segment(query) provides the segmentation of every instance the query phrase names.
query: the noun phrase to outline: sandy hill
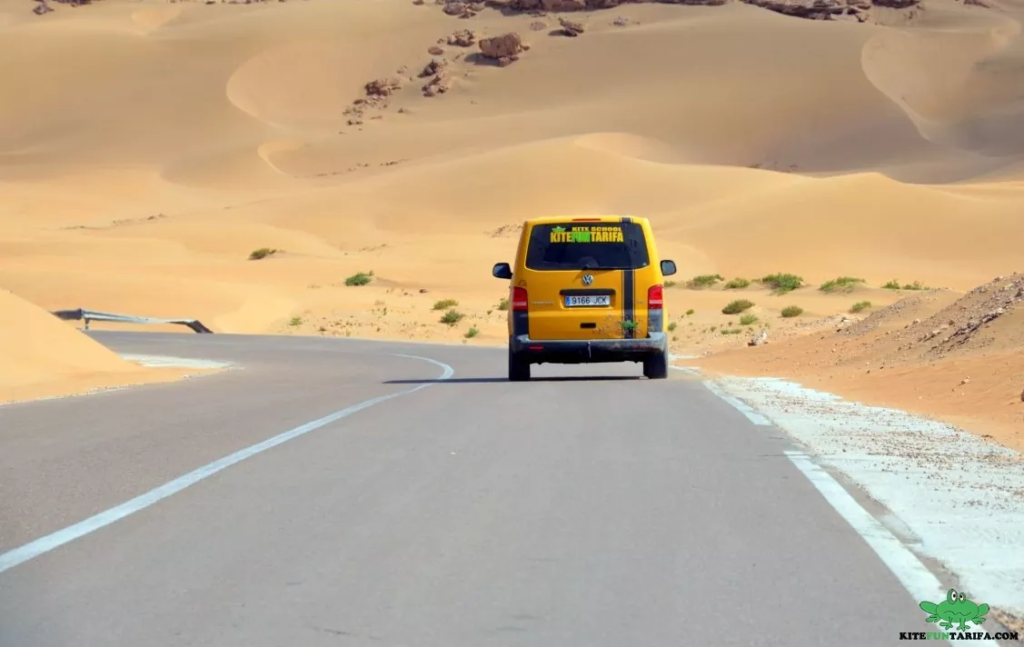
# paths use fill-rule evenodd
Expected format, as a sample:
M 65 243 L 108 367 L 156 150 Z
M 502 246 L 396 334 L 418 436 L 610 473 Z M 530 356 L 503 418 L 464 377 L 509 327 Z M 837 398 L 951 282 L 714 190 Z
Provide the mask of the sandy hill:
M 1024 273 L 995 278 L 963 295 L 947 290 L 909 295 L 872 312 L 808 322 L 807 334 L 792 328 L 781 333 L 765 345 L 754 348 L 730 348 L 691 361 L 714 373 L 785 376 L 830 391 L 885 406 L 892 406 L 934 416 L 972 429 L 1016 449 L 1024 451 Z
M 684 289 L 687 278 L 704 273 L 751 279 L 777 272 L 794 272 L 814 286 L 843 275 L 863 278 L 853 294 L 804 289 L 779 297 L 757 283 L 741 290 L 756 303 L 750 314 L 801 333 L 816 329 L 807 322 L 846 313 L 856 298 L 884 308 L 906 295 L 880 286 L 893 279 L 962 293 L 1019 266 L 1024 228 L 1024 63 L 1020 0 L 828 0 L 697 1 L 687 5 L 575 0 L 515 0 L 474 3 L 405 1 L 169 2 L 162 0 L 102 0 L 78 8 L 50 1 L 53 11 L 37 16 L 33 0 L 0 1 L 0 284 L 49 309 L 80 307 L 146 316 L 198 318 L 218 332 L 272 332 L 459 340 L 477 331 L 469 343 L 502 343 L 504 285 L 489 276 L 491 263 L 511 256 L 517 224 L 527 217 L 557 213 L 629 213 L 651 217 L 664 253 L 678 262 L 681 274 L 668 303 L 678 316 L 675 350 L 703 352 L 744 341 L 719 334 L 739 323 L 720 311 L 737 291 Z M 452 327 L 440 323 L 434 302 L 453 298 L 465 317 Z M 779 315 L 789 305 L 806 312 L 792 321 Z M 366 273 L 368 285 L 348 285 L 357 273 Z M 514 31 L 519 40 L 485 41 Z
M 0 291 L 0 402 L 85 392 L 93 389 L 173 379 L 181 376 L 181 371 L 158 371 L 147 369 L 125 360 L 101 344 L 43 310 L 4 290 Z

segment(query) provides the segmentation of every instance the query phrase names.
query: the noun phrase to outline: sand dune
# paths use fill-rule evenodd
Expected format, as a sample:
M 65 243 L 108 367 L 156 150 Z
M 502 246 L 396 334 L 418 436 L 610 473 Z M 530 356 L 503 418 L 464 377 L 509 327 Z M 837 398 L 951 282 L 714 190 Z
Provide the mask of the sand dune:
M 45 311 L 4 290 L 0 290 L 0 367 L 0 403 L 11 401 L 80 393 L 96 389 L 175 379 L 185 374 L 179 370 L 151 370 L 129 362 Z
M 901 295 L 879 287 L 892 278 L 961 292 L 1019 267 L 1024 226 L 1024 41 L 1020 36 L 1024 3 L 1006 0 L 986 6 L 931 0 L 905 10 L 874 8 L 866 22 L 803 20 L 734 1 L 718 7 L 639 4 L 573 14 L 586 28 L 578 39 L 555 35 L 559 17 L 485 9 L 467 20 L 447 15 L 434 3 L 309 1 L 253 4 L 110 0 L 35 17 L 21 0 L 0 0 L 0 284 L 44 308 L 88 307 L 151 317 L 197 317 L 218 331 L 302 333 L 502 343 L 504 285 L 489 276 L 489 267 L 512 254 L 516 225 L 527 217 L 552 214 L 627 213 L 651 217 L 663 252 L 678 261 L 681 285 L 669 290 L 669 305 L 678 320 L 675 350 L 703 352 L 744 342 L 718 333 L 731 319 L 719 312 L 733 291 L 683 289 L 687 277 L 710 273 L 754 278 L 773 272 L 795 272 L 814 285 L 844 274 L 866 279 L 855 293 L 824 294 L 809 287 L 782 297 L 751 286 L 754 313 L 783 330 L 806 330 L 778 315 L 787 304 L 801 306 L 805 320 L 846 313 L 856 297 L 883 308 Z M 502 68 L 479 56 L 479 47 L 448 44 L 449 35 L 466 28 L 478 39 L 516 30 L 529 46 L 517 62 Z M 437 97 L 424 97 L 420 72 L 434 58 L 446 60 L 451 89 Z M 389 97 L 358 106 L 368 82 L 392 76 L 401 84 Z M 439 323 L 434 301 L 455 298 L 466 318 L 453 328 Z M 372 271 L 369 286 L 345 286 L 347 276 Z M 250 251 L 266 247 L 279 251 L 262 260 L 249 260 Z

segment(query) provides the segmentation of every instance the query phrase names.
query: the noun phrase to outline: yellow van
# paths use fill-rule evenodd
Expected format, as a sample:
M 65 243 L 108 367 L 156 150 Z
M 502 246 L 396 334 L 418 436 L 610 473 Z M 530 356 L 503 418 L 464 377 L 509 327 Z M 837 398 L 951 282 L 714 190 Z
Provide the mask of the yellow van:
M 649 221 L 645 218 L 613 216 L 571 218 L 547 217 L 525 221 L 514 264 L 496 263 L 492 270 L 493 277 L 510 280 L 508 331 L 508 376 L 511 381 L 529 380 L 533 364 L 555 363 L 568 364 L 611 362 L 642 362 L 645 377 L 664 380 L 668 372 L 668 345 L 665 327 L 668 317 L 663 303 L 664 277 L 676 274 L 675 262 L 659 259 Z

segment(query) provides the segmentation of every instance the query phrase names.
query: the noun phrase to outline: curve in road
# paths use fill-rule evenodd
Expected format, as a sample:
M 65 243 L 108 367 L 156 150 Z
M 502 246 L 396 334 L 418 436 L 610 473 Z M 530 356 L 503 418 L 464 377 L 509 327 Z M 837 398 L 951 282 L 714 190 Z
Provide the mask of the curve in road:
M 926 630 L 918 606 L 891 571 L 789 460 L 790 440 L 772 427 L 759 426 L 685 374 L 648 382 L 635 366 L 542 366 L 531 383 L 507 383 L 503 350 L 308 338 L 95 334 L 118 352 L 229 361 L 243 368 L 190 381 L 0 408 L 0 492 L 0 554 L 22 556 L 0 574 L 0 644 L 35 645 L 452 645 L 831 645 L 898 644 L 899 632 Z

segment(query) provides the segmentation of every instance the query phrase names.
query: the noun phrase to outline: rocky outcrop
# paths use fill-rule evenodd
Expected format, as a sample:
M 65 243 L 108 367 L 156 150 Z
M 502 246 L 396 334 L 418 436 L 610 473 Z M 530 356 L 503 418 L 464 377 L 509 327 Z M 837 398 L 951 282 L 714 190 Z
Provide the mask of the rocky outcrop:
M 459 16 L 468 9 L 468 8 L 465 2 L 448 2 L 444 4 L 443 9 L 444 13 L 454 16 Z
M 448 61 L 445 59 L 435 59 L 430 61 L 419 74 L 420 78 L 424 78 L 434 76 L 440 73 L 446 69 L 448 65 Z
M 558 21 L 561 27 L 561 34 L 570 37 L 575 37 L 585 32 L 585 28 L 583 23 L 569 20 L 562 18 Z
M 447 37 L 446 43 L 451 46 L 468 47 L 472 46 L 476 41 L 476 34 L 473 30 L 463 29 L 455 32 Z
M 464 2 L 460 0 L 450 0 L 443 5 L 443 10 L 446 14 L 463 18 L 471 18 L 484 9 L 486 5 L 482 2 Z
M 379 78 L 365 84 L 365 92 L 368 97 L 387 97 L 402 87 L 402 83 L 400 77 L 387 77 L 385 78 Z
M 567 12 L 583 10 L 587 8 L 587 4 L 586 0 L 513 0 L 510 4 L 511 8 L 519 11 L 530 12 L 536 11 L 555 12 Z
M 446 69 L 440 67 L 436 73 L 422 88 L 423 95 L 427 97 L 433 97 L 445 93 L 451 89 L 451 78 Z
M 484 39 L 479 42 L 481 53 L 484 57 L 497 61 L 499 66 L 504 67 L 518 60 L 519 54 L 526 49 L 523 44 L 520 36 L 514 32 L 510 32 L 505 34 L 491 38 Z
M 897 9 L 907 9 L 920 4 L 921 0 L 738 0 L 743 2 L 789 16 L 819 20 L 855 19 L 864 22 L 873 6 Z M 505 11 L 510 10 L 540 15 L 546 13 L 565 13 L 609 9 L 625 4 L 652 3 L 709 6 L 719 6 L 735 0 L 487 0 L 486 5 Z M 472 13 L 476 5 L 472 6 L 459 0 L 447 0 L 448 4 L 465 5 Z M 450 10 L 458 14 L 465 10 L 453 6 Z M 982 3 L 986 0 L 964 0 L 969 3 Z
M 357 99 L 344 110 L 343 114 L 348 118 L 347 123 L 351 126 L 358 126 L 362 124 L 368 110 L 385 108 L 389 106 L 392 95 L 403 86 L 403 79 L 398 76 L 392 76 L 375 79 L 364 85 L 365 97 Z M 405 67 L 398 69 L 399 74 L 405 74 Z
M 597 10 L 613 8 L 626 3 L 622 0 L 501 0 L 501 5 L 523 12 L 549 12 L 553 13 L 572 12 L 586 10 Z M 730 0 L 653 0 L 654 2 L 664 4 L 707 5 L 721 5 Z M 644 3 L 650 0 L 628 0 L 630 4 Z M 493 0 L 489 4 L 495 4 Z
M 554 12 L 568 12 L 585 10 L 587 6 L 586 0 L 542 0 L 542 6 L 545 11 Z
M 92 4 L 92 0 L 35 0 L 36 4 L 32 11 L 37 15 L 44 15 L 55 10 L 49 5 L 49 2 L 73 6 L 80 6 Z
M 841 16 L 865 16 L 871 7 L 871 0 L 742 0 L 743 2 L 771 10 L 778 13 L 807 19 L 824 20 L 831 20 Z

